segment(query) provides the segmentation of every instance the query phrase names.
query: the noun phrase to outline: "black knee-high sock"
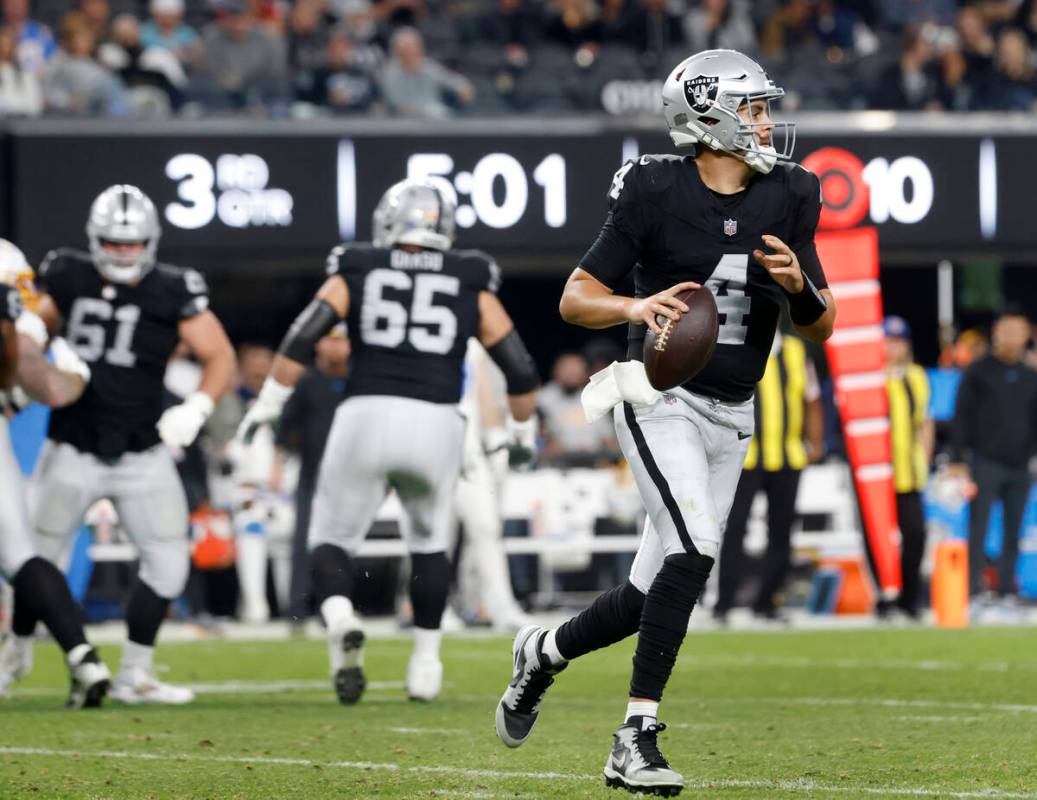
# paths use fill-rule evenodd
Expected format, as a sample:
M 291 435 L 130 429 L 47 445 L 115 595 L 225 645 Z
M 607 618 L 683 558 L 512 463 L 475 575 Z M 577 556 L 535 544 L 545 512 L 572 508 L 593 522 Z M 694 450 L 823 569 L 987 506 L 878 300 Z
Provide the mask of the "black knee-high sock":
M 660 701 L 688 627 L 689 617 L 710 573 L 715 559 L 697 554 L 684 554 L 667 556 L 645 599 L 640 622 L 638 645 L 633 660 L 633 674 L 630 687 L 630 696 Z
M 450 580 L 450 567 L 445 552 L 424 554 L 416 553 L 411 555 L 412 569 L 410 584 L 410 596 L 413 607 L 414 623 L 417 628 L 436 630 L 440 628 L 441 620 L 446 604 Z
M 570 660 L 617 642 L 637 632 L 639 628 L 645 596 L 628 581 L 598 596 L 588 608 L 557 628 L 555 643 L 563 657 Z
M 152 588 L 138 577 L 127 603 L 126 616 L 129 641 L 148 647 L 153 647 L 160 627 L 165 618 L 171 601 L 156 594 Z
M 27 617 L 31 617 L 33 623 L 25 634 L 15 628 L 17 635 L 30 635 L 38 618 L 43 621 L 63 651 L 67 653 L 76 647 L 87 642 L 79 612 L 63 575 L 53 564 L 40 557 L 34 557 L 22 565 L 12 582 L 15 593 L 16 611 L 24 607 Z
M 20 599 L 19 594 L 16 589 L 15 594 L 15 601 L 11 627 L 13 633 L 18 636 L 25 637 L 31 636 L 34 632 L 39 621 L 39 616 L 36 614 L 34 604 L 23 598 Z
M 345 550 L 335 545 L 323 544 L 313 549 L 310 554 L 314 593 L 318 608 L 323 601 L 332 596 L 343 596 L 351 600 L 354 595 L 356 579 L 356 569 L 354 561 Z

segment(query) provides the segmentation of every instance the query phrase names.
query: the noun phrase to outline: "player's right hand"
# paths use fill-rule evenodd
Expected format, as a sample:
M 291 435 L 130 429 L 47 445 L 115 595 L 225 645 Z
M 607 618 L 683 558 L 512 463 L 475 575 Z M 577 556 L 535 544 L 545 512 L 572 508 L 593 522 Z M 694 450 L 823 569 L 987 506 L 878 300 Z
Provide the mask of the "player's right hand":
M 285 404 L 293 391 L 294 387 L 284 386 L 271 378 L 267 378 L 259 394 L 247 411 L 238 427 L 235 439 L 248 446 L 261 426 L 275 424 L 280 418 Z
M 699 289 L 701 284 L 687 281 L 678 284 L 663 291 L 645 298 L 638 298 L 627 307 L 627 318 L 629 322 L 636 324 L 645 324 L 656 334 L 660 334 L 661 330 L 656 317 L 661 316 L 675 321 L 679 320 L 681 314 L 689 310 L 687 305 L 677 299 L 676 295 L 684 291 Z

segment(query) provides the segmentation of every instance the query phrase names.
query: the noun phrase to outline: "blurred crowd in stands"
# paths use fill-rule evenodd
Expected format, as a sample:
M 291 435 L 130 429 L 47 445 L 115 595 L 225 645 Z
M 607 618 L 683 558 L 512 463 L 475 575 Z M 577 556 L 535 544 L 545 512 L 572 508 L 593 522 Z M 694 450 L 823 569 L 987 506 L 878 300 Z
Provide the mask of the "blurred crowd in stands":
M 672 66 L 691 52 L 714 47 L 736 48 L 757 57 L 789 92 L 785 110 L 862 109 L 1031 111 L 1037 97 L 1037 0 L 507 0 L 1 0 L 3 26 L 0 30 L 0 113 L 4 116 L 82 116 L 151 117 L 235 114 L 296 118 L 347 114 L 396 115 L 422 118 L 519 113 L 653 113 L 658 102 L 658 85 Z

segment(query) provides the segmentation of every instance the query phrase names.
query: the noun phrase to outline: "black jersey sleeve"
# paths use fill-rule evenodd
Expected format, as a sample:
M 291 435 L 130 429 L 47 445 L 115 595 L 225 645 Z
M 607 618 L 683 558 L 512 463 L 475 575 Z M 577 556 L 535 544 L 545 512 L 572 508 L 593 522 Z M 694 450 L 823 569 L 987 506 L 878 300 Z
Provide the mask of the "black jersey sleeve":
M 179 290 L 177 299 L 180 319 L 188 319 L 206 311 L 209 307 L 208 287 L 204 276 L 198 271 L 191 269 L 186 269 L 181 271 Z
M 16 320 L 21 313 L 22 309 L 21 297 L 17 289 L 5 283 L 0 283 L 0 320 L 8 320 L 12 321 Z
M 501 284 L 500 268 L 494 259 L 487 253 L 477 250 L 463 252 L 462 259 L 464 266 L 465 279 L 471 287 L 478 291 L 486 291 L 497 293 Z
M 63 249 L 49 251 L 44 258 L 37 272 L 37 282 L 41 291 L 49 295 L 62 315 L 67 318 L 76 295 L 75 271 L 78 266 L 70 252 Z
M 649 205 L 646 201 L 646 182 L 652 181 L 652 176 L 647 173 L 654 167 L 660 167 L 645 157 L 635 161 L 629 161 L 615 173 L 608 195 L 609 212 L 596 240 L 581 259 L 579 266 L 611 289 L 616 289 L 640 259 L 643 242 L 652 229 Z
M 818 255 L 814 238 L 821 210 L 821 189 L 817 176 L 799 166 L 792 168 L 790 177 L 798 211 L 793 234 L 789 246 L 796 254 L 802 270 L 818 290 L 828 286 Z
M 347 279 L 351 275 L 363 274 L 371 269 L 371 263 L 370 254 L 373 248 L 360 244 L 339 244 L 331 250 L 325 262 L 325 272 L 329 277 L 337 274 Z

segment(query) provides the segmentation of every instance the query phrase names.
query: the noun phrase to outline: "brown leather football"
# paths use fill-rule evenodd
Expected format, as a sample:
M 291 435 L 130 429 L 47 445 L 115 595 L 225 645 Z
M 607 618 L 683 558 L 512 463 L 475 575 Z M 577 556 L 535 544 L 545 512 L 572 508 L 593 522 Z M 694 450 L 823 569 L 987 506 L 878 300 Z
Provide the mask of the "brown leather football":
M 718 311 L 714 297 L 708 288 L 681 291 L 676 297 L 690 308 L 677 322 L 667 318 L 657 317 L 662 331 L 658 336 L 649 329 L 644 340 L 643 359 L 648 379 L 655 389 L 664 391 L 684 383 L 694 377 L 706 364 L 713 354 L 719 331 Z

